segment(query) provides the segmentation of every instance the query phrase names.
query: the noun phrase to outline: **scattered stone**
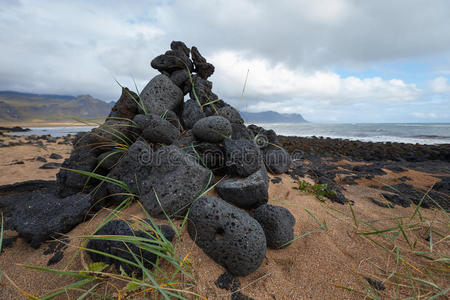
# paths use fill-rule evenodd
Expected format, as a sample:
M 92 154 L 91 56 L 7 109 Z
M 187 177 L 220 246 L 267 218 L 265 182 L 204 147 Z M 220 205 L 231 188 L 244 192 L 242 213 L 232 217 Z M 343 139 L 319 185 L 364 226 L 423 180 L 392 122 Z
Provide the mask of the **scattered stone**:
M 39 156 L 36 158 L 36 161 L 45 162 L 47 162 L 47 159 L 43 158 L 45 157 Z
M 48 266 L 55 264 L 62 260 L 63 256 L 64 258 L 64 253 L 62 251 L 58 251 L 48 260 L 47 265 Z
M 383 192 L 382 195 L 385 199 L 394 204 L 401 205 L 399 206 L 405 207 L 409 207 L 410 205 L 410 204 L 409 200 L 404 197 L 397 194 L 391 193 L 387 193 Z
M 16 161 L 11 164 L 15 165 L 13 164 L 17 165 L 20 164 L 24 164 L 24 161 Z
M 195 136 L 200 139 L 208 142 L 217 143 L 222 141 L 226 138 L 230 137 L 232 130 L 231 125 L 229 121 L 223 117 L 219 116 L 212 116 L 206 117 L 201 119 L 195 123 L 192 130 Z
M 385 290 L 385 286 L 383 282 L 381 281 L 374 280 L 370 278 L 367 277 L 366 279 L 369 284 L 377 290 Z
M 236 278 L 229 272 L 224 272 L 226 273 L 221 274 L 217 280 L 216 279 L 215 284 L 218 288 L 225 289 L 232 292 L 231 297 L 232 300 L 252 300 L 252 299 L 238 291 L 240 289 L 241 285 L 240 281 Z
M 120 260 L 107 256 L 89 251 L 89 249 L 100 251 L 136 263 L 135 256 L 142 260 L 144 267 L 148 269 L 152 269 L 158 257 L 153 253 L 138 247 L 134 244 L 129 242 L 125 243 L 121 241 L 92 239 L 87 243 L 87 253 L 94 262 L 103 262 L 110 265 L 115 265 L 117 272 L 123 269 L 130 277 L 133 273 L 136 275 L 141 275 L 143 270 Z M 138 223 L 138 227 L 134 221 L 113 220 L 104 225 L 95 235 L 111 235 L 132 236 L 150 239 L 156 239 L 155 235 L 149 221 L 145 219 Z M 160 225 L 159 228 L 162 234 L 167 240 L 172 241 L 176 233 L 168 225 Z M 143 227 L 148 228 L 147 232 L 133 228 L 135 227 L 142 229 Z
M 54 153 L 53 153 L 48 157 L 51 159 L 62 159 L 63 157 L 61 155 Z
M 275 184 L 280 183 L 282 180 L 283 179 L 279 177 L 275 177 L 271 179 L 271 182 Z
M 245 276 L 255 271 L 261 264 L 265 256 L 266 248 L 266 239 L 261 225 L 254 219 L 244 212 L 219 198 L 209 196 L 198 199 L 191 207 L 188 229 L 190 236 L 201 249 L 210 257 L 219 264 L 223 266 L 232 274 L 236 276 Z
M 17 239 L 17 236 L 13 236 L 15 237 L 7 237 L 3 239 L 0 254 L 4 252 L 4 249 L 11 248 L 13 246 Z
M 260 169 L 246 178 L 245 179 L 235 178 L 222 180 L 216 185 L 215 189 L 221 198 L 230 203 L 242 208 L 253 208 L 261 205 L 267 203 L 268 199 L 268 186 L 263 175 L 263 170 Z
M 391 203 L 387 202 L 383 202 L 375 199 L 371 197 L 368 199 L 375 204 L 381 207 L 388 208 L 393 208 L 395 205 Z
M 61 167 L 61 163 L 57 163 L 51 162 L 50 163 L 46 163 L 40 167 L 38 168 L 41 169 L 59 169 Z
M 283 207 L 265 204 L 260 206 L 252 212 L 252 216 L 260 223 L 265 233 L 268 248 L 277 249 L 287 247 L 294 237 L 293 232 L 293 228 L 295 224 L 295 219 L 293 215 L 287 209 Z
M 142 91 L 140 95 L 140 98 L 145 108 L 146 113 L 150 113 L 155 114 L 161 116 L 166 110 L 178 111 L 179 106 L 183 103 L 183 93 L 178 86 L 177 86 L 165 75 L 161 74 L 154 77 L 146 86 Z

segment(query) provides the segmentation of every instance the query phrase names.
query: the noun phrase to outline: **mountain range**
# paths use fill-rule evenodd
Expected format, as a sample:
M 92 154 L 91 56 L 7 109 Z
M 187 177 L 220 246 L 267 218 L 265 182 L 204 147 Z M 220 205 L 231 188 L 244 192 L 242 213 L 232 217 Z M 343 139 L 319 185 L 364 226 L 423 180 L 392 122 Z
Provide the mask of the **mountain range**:
M 66 95 L 38 94 L 26 93 L 11 91 L 0 91 L 0 122 L 47 122 L 70 121 L 80 119 L 101 118 L 107 116 L 115 102 L 107 102 L 94 98 L 89 95 L 72 96 Z M 246 122 L 251 123 L 282 123 L 295 123 L 308 122 L 299 114 L 282 114 L 272 111 L 253 113 L 240 111 L 241 115 Z

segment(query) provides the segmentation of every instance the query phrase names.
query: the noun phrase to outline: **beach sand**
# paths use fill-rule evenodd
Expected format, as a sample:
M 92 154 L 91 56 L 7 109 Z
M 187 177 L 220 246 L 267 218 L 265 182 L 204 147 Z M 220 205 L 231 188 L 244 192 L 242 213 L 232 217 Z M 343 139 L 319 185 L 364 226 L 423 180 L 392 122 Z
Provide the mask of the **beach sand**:
M 380 247 L 360 233 L 370 231 L 367 226 L 355 225 L 349 205 L 321 202 L 313 196 L 294 189 L 297 185 L 289 175 L 283 174 L 280 183 L 269 183 L 269 204 L 287 207 L 296 218 L 294 236 L 303 236 L 286 248 L 278 250 L 268 249 L 264 261 L 257 271 L 241 279 L 241 293 L 256 299 L 363 299 L 368 294 L 366 277 L 383 282 L 397 266 L 396 257 Z M 20 290 L 37 297 L 41 297 L 66 284 L 73 283 L 74 279 L 60 275 L 28 269 L 18 264 L 35 265 L 45 267 L 52 255 L 42 255 L 49 246 L 45 244 L 35 250 L 19 238 L 11 248 L 7 248 L 0 256 L 0 267 L 2 274 L 0 290 L 0 299 L 28 299 Z M 353 211 L 359 221 L 382 220 L 371 224 L 377 228 L 387 228 L 398 225 L 396 217 L 405 217 L 405 222 L 414 212 L 414 207 L 381 208 L 370 201 L 369 196 L 382 201 L 379 190 L 369 187 L 375 183 L 383 182 L 389 184 L 396 183 L 401 176 L 411 177 L 410 184 L 427 189 L 439 180 L 436 176 L 416 171 L 394 173 L 386 170 L 387 174 L 370 180 L 366 179 L 357 180 L 357 185 L 345 186 L 345 196 L 354 202 Z M 67 145 L 44 144 L 45 148 L 28 145 L 0 148 L 0 185 L 34 179 L 54 179 L 58 170 L 42 170 L 37 168 L 44 163 L 33 160 L 38 155 L 46 157 L 52 152 L 68 157 L 71 147 Z M 174 242 L 182 257 L 188 256 L 197 286 L 187 290 L 211 299 L 230 299 L 230 291 L 217 288 L 214 282 L 225 270 L 206 255 L 191 239 L 185 230 L 180 241 Z M 101 223 L 111 210 L 103 209 L 93 218 L 79 225 L 67 234 L 70 238 L 69 246 L 64 252 L 64 258 L 50 268 L 81 271 L 91 261 L 83 251 L 68 266 L 83 241 L 80 236 L 92 234 L 97 226 Z M 411 288 L 404 284 L 404 280 L 393 277 L 385 282 L 386 290 L 376 292 L 384 299 L 402 298 L 413 293 Z M 397 246 L 405 254 L 404 258 L 410 266 L 409 270 L 414 276 L 423 277 L 423 267 L 428 265 L 426 259 L 411 254 L 405 241 L 398 239 Z M 434 209 L 420 209 L 421 216 L 448 234 L 448 217 L 441 211 Z M 429 249 L 425 228 L 408 231 L 408 237 L 415 243 L 417 252 Z M 136 202 L 121 214 L 120 218 L 145 217 L 139 206 Z M 450 255 L 449 240 L 435 241 L 433 251 Z M 104 280 L 97 289 L 98 294 L 113 293 L 114 288 Z M 444 287 L 449 285 L 445 278 L 435 277 L 436 284 Z M 55 299 L 72 299 L 75 294 L 68 292 Z M 387 243 L 377 236 L 370 237 L 388 248 Z M 402 263 L 398 274 L 407 274 Z M 112 281 L 119 288 L 123 288 L 125 283 Z M 130 293 L 126 299 L 142 299 Z M 22 165 L 12 164 L 18 160 L 25 161 Z M 7 231 L 6 235 L 13 236 L 14 232 Z M 176 226 L 180 225 L 180 221 L 175 221 Z

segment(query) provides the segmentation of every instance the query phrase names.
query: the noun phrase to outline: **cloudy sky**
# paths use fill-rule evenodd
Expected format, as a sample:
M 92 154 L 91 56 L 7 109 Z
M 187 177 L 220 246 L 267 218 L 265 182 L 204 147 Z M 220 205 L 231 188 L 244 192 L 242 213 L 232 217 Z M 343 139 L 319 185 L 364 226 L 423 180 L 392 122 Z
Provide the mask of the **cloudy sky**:
M 317 122 L 450 122 L 450 1 L 383 0 L 371 1 L 344 0 L 298 1 L 288 0 L 266 1 L 235 0 L 181 1 L 91 1 L 0 0 L 0 90 L 78 95 L 89 94 L 106 101 L 118 100 L 120 89 L 115 80 L 134 89 L 133 78 L 140 90 L 157 72 L 150 67 L 150 59 L 168 50 L 171 40 L 183 40 L 189 46 L 196 45 L 204 56 L 216 66 L 216 73 L 210 78 L 214 83 L 213 91 L 226 101 L 249 111 L 273 110 L 278 112 L 301 113 L 306 119 Z M 247 72 L 248 78 L 245 93 L 241 96 Z

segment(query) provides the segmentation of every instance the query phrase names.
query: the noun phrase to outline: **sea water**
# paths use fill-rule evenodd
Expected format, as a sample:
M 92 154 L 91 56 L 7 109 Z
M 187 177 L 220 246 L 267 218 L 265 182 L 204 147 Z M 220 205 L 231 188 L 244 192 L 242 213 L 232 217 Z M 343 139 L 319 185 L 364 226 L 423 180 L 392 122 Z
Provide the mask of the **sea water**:
M 264 127 L 266 129 L 272 129 L 278 134 L 282 135 L 308 137 L 312 136 L 321 137 L 339 138 L 353 140 L 379 142 L 394 142 L 428 144 L 445 144 L 450 143 L 450 123 L 394 123 L 390 124 L 386 123 L 372 123 L 364 124 L 360 123 L 350 124 L 300 123 L 260 123 L 255 125 Z M 31 131 L 16 133 L 10 133 L 16 135 L 48 135 L 58 137 L 79 132 L 86 132 L 95 127 L 87 126 L 69 126 L 67 127 L 30 127 Z

